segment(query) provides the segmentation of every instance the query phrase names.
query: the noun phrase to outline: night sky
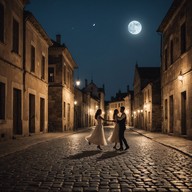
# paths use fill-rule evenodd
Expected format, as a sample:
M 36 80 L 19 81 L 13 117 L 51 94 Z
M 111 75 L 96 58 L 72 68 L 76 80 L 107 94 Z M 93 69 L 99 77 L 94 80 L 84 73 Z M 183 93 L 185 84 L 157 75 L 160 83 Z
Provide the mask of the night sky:
M 30 4 L 26 5 L 26 10 L 30 10 L 45 30 L 51 39 L 55 39 L 56 34 L 61 34 L 63 43 L 67 46 L 73 58 L 79 67 L 79 69 L 75 71 L 75 78 L 79 77 L 81 80 L 81 86 L 84 86 L 84 80 L 88 78 L 88 82 L 92 81 L 99 87 L 105 85 L 106 99 L 107 101 L 120 90 L 125 93 L 128 84 L 132 90 L 133 88 L 133 80 L 136 61 L 140 67 L 160 67 L 160 35 L 156 31 L 168 10 L 173 0 L 30 0 Z M 128 32 L 128 23 L 133 20 L 138 20 L 142 25 L 142 29 L 141 33 L 137 35 L 133 35 Z

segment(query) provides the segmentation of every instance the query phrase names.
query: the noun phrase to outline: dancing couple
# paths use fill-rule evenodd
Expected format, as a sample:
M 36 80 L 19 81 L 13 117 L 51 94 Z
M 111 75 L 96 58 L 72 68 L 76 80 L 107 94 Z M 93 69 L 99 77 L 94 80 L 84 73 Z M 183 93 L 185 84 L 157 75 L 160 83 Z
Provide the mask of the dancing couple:
M 113 119 L 114 120 L 106 120 L 101 116 L 102 112 L 102 110 L 100 109 L 98 109 L 95 115 L 95 119 L 97 120 L 97 124 L 95 128 L 91 134 L 85 138 L 88 142 L 90 144 L 96 144 L 98 149 L 101 150 L 103 149 L 99 146 L 102 145 L 107 145 L 107 141 L 106 140 L 102 123 L 102 121 L 107 121 L 114 122 L 115 124 L 113 132 L 108 139 L 109 142 L 114 143 L 115 143 L 114 149 L 117 149 L 116 146 L 118 142 L 120 144 L 120 148 L 117 150 L 123 150 L 123 144 L 124 142 L 125 148 L 124 150 L 126 150 L 130 147 L 129 146 L 124 136 L 124 133 L 126 129 L 126 115 L 124 111 L 125 109 L 126 108 L 122 106 L 120 109 L 121 115 L 122 116 L 118 116 L 119 111 L 116 109 L 114 110 Z

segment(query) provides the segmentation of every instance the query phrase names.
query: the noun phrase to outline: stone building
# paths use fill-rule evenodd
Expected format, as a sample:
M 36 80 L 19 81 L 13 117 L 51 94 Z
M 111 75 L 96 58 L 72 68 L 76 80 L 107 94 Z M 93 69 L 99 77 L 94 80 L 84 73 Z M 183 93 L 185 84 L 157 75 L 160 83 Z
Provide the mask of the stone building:
M 159 121 L 159 116 L 161 115 L 161 111 L 160 110 L 156 111 L 156 105 L 158 106 L 159 105 L 160 107 L 160 98 L 156 97 L 160 92 L 160 83 L 158 84 L 160 77 L 160 67 L 140 67 L 136 64 L 135 68 L 134 81 L 134 102 L 133 109 L 134 127 L 142 129 L 149 127 L 151 127 L 148 129 L 153 130 L 157 128 L 152 128 L 153 125 L 152 122 Z M 147 105 L 148 107 L 150 102 L 151 103 L 150 105 L 151 107 L 146 108 Z M 147 123 L 147 117 L 148 119 L 148 126 Z M 159 102 L 157 101 L 159 98 Z M 154 97 L 156 98 L 151 98 Z M 145 115 L 145 120 L 144 118 Z M 144 124 L 145 121 L 145 126 Z
M 157 31 L 160 33 L 162 38 L 161 51 L 162 58 L 161 63 L 161 79 L 162 111 L 162 132 L 169 133 L 183 136 L 192 137 L 192 111 L 191 109 L 192 103 L 192 40 L 192 1 L 190 0 L 174 0 L 170 8 L 161 23 Z
M 88 107 L 88 126 L 94 126 L 95 124 L 95 113 L 99 107 L 102 111 L 102 115 L 104 118 L 105 114 L 105 91 L 104 84 L 102 88 L 98 87 L 93 81 L 92 79 L 90 83 L 89 84 L 87 79 L 85 79 L 85 86 L 82 90 L 83 94 L 84 94 L 84 98 L 87 99 Z
M 46 132 L 47 130 L 48 117 L 47 110 L 48 88 L 47 79 L 48 67 L 47 63 L 48 57 L 48 47 L 51 42 L 43 29 L 31 13 L 27 12 L 24 12 L 25 1 L 19 0 L 8 1 L 0 0 L 0 129 L 1 139 L 14 138 L 18 136 L 25 136 L 33 133 Z
M 80 89 L 76 87 L 75 90 L 75 126 L 76 128 L 80 128 L 94 126 L 96 122 L 95 119 L 95 113 L 97 110 L 97 109 L 101 108 L 103 112 L 102 116 L 104 117 L 105 113 L 105 104 L 104 100 L 105 96 L 104 87 L 102 88 L 98 88 L 96 84 L 91 81 L 88 85 L 88 81 L 86 79 L 85 81 L 85 87 L 84 87 L 81 89 Z
M 22 135 L 23 133 L 22 127 L 23 121 L 23 85 L 23 9 L 25 4 L 24 1 L 20 0 L 6 1 L 8 0 L 0 0 L 0 139 L 6 139 L 11 138 L 15 135 Z
M 143 95 L 144 103 L 143 111 L 141 111 L 139 112 L 141 113 L 143 112 L 144 128 L 145 130 L 150 131 L 161 131 L 161 99 L 160 80 L 160 72 L 159 74 L 159 78 L 149 83 L 144 87 L 142 91 Z
M 102 88 L 99 88 L 93 81 L 92 79 L 90 83 L 89 84 L 86 78 L 85 80 L 85 87 L 81 90 L 85 93 L 90 95 L 90 97 L 98 101 L 98 105 L 94 107 L 91 108 L 91 110 L 95 111 L 95 109 L 100 108 L 102 111 L 104 115 L 105 113 L 105 91 L 104 84 Z
M 77 66 L 65 44 L 61 44 L 61 35 L 56 35 L 56 41 L 52 40 L 53 45 L 49 47 L 49 65 L 48 74 L 49 86 L 48 90 L 49 94 L 48 104 L 48 108 L 49 118 L 48 116 L 49 124 L 49 131 L 57 131 L 61 132 L 71 130 L 73 130 L 74 126 L 74 74 L 74 70 Z
M 125 107 L 125 112 L 127 116 L 127 124 L 128 126 L 132 126 L 133 124 L 132 110 L 133 104 L 133 91 L 129 90 L 129 87 L 127 87 L 127 92 L 121 92 L 120 89 L 118 93 L 116 93 L 116 96 L 111 98 L 111 102 L 110 100 L 107 104 L 107 119 L 112 120 L 113 118 L 113 113 L 115 109 L 118 109 L 120 112 L 120 107 L 123 106 Z M 111 124 L 113 123 L 109 123 L 107 124 Z
M 23 119 L 23 133 L 24 135 L 43 132 L 48 132 L 48 47 L 53 44 L 39 23 L 35 18 L 31 12 L 25 11 L 24 14 L 24 19 L 25 23 L 24 28 L 25 33 L 24 34 L 25 38 L 24 39 L 24 57 L 23 68 L 24 72 L 23 77 L 23 97 L 24 105 L 23 112 L 24 110 Z

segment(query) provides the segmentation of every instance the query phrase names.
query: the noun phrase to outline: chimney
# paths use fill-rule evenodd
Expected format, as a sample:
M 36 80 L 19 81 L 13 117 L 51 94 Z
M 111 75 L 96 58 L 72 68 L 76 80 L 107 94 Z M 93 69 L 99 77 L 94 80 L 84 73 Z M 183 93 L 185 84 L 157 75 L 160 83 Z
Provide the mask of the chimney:
M 129 85 L 127 85 L 127 94 L 129 91 Z
M 87 87 L 88 83 L 87 79 L 85 79 L 85 87 Z
M 61 36 L 62 35 L 58 34 L 56 36 L 56 42 L 60 44 L 61 44 Z
M 103 89 L 105 92 L 105 85 L 103 83 Z

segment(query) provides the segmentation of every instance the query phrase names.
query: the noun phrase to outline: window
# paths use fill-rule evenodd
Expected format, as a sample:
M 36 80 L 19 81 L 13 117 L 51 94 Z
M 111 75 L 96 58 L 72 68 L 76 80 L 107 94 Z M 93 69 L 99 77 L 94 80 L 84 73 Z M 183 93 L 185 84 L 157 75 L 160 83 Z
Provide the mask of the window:
M 173 64 L 174 60 L 173 55 L 173 40 L 171 40 L 170 43 L 170 64 Z
M 31 47 L 31 72 L 35 72 L 35 48 L 32 44 Z
M 4 42 L 4 7 L 0 2 L 0 42 Z
M 13 32 L 12 36 L 13 34 L 13 47 L 12 48 L 13 52 L 17 53 L 18 55 L 19 51 L 19 24 L 13 17 L 13 29 L 12 34 Z
M 45 79 L 45 56 L 42 55 L 41 66 L 41 78 L 44 79 Z
M 181 37 L 181 46 L 180 44 L 181 48 L 181 54 L 183 54 L 186 50 L 186 25 L 184 22 L 181 26 L 181 30 L 180 28 L 181 32 L 181 35 L 180 33 Z
M 152 122 L 150 121 L 151 117 L 150 118 L 151 115 L 149 110 L 148 115 L 148 123 Z
M 66 116 L 66 103 L 64 102 L 63 115 L 64 119 Z
M 64 84 L 66 84 L 66 65 L 64 63 Z
M 0 83 L 0 119 L 5 119 L 5 84 L 1 82 Z
M 167 65 L 168 53 L 167 48 L 165 48 L 164 55 L 164 70 L 167 70 Z
M 164 115 L 165 115 L 164 118 L 167 119 L 168 117 L 167 118 L 168 113 L 167 100 L 166 98 L 165 102 L 165 106 L 164 110 L 165 108 Z
M 48 81 L 50 82 L 54 82 L 54 67 L 49 67 L 48 72 Z

